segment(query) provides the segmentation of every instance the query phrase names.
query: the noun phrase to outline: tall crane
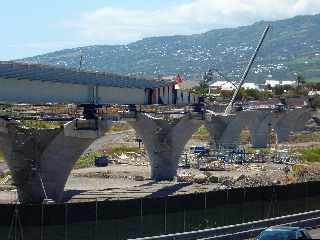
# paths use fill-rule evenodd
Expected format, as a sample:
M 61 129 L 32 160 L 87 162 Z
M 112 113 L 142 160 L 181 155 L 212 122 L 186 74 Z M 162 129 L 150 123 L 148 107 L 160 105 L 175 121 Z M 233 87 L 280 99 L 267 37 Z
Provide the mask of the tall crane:
M 254 53 L 251 58 L 249 63 L 246 68 L 244 73 L 232 97 L 232 98 L 225 111 L 224 114 L 229 114 L 232 112 L 232 108 L 235 101 L 239 93 L 242 86 L 245 81 L 250 70 L 261 47 L 269 30 L 271 29 L 271 25 L 269 24 L 268 24 L 263 33 L 257 47 L 254 52 Z

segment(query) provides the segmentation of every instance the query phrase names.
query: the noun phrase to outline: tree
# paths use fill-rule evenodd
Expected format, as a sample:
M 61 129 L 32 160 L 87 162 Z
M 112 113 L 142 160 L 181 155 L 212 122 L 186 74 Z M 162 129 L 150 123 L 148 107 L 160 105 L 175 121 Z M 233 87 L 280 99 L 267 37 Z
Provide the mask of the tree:
M 296 79 L 297 83 L 297 87 L 300 88 L 301 87 L 306 83 L 304 75 L 300 73 L 298 73 Z
M 277 96 L 281 96 L 284 92 L 284 90 L 282 86 L 276 86 L 274 89 L 274 94 Z
M 203 97 L 207 95 L 209 90 L 209 86 L 206 82 L 202 81 L 201 81 L 199 85 L 200 86 L 198 86 L 193 89 L 193 93 L 194 93 L 199 96 L 203 96 Z

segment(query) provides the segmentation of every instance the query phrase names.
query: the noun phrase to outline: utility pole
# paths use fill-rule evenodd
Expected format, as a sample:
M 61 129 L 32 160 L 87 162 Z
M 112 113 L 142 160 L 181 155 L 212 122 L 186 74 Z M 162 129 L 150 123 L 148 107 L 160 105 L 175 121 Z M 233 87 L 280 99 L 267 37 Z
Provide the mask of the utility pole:
M 79 69 L 79 73 L 81 71 L 83 63 L 83 54 L 81 49 L 80 51 L 80 56 L 79 67 L 78 71 Z

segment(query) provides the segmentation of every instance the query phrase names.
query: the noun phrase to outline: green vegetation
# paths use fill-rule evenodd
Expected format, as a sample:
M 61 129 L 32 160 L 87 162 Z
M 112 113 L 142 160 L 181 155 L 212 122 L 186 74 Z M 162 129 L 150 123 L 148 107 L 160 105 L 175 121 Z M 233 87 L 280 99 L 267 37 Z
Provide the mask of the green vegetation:
M 246 144 L 250 143 L 251 139 L 250 133 L 249 130 L 245 129 L 241 131 L 240 136 L 240 143 L 242 144 Z
M 95 159 L 96 157 L 100 157 L 106 155 L 101 151 L 95 151 L 97 152 L 93 152 L 82 155 L 78 161 L 76 162 L 74 167 L 75 169 L 86 168 L 94 165 Z
M 25 121 L 21 121 L 22 126 L 27 127 L 25 128 L 42 129 L 52 129 L 59 128 L 63 126 L 63 122 L 52 122 L 48 121 L 30 120 L 23 120 Z
M 209 135 L 208 131 L 205 126 L 201 126 L 197 131 L 195 134 L 193 134 L 192 138 L 195 139 L 204 141 L 208 140 L 209 136 Z
M 128 130 L 131 128 L 129 124 L 125 123 L 120 122 L 116 123 L 113 123 L 110 130 L 112 132 L 119 132 L 123 131 Z
M 193 89 L 193 93 L 200 96 L 204 96 L 203 97 L 207 95 L 209 91 L 209 87 L 208 84 L 203 81 L 201 81 L 199 85 L 200 86 L 198 86 Z
M 0 178 L 4 178 L 10 175 L 11 175 L 11 171 L 8 170 L 3 173 L 1 174 L 0 172 Z
M 308 149 L 298 150 L 298 154 L 299 153 L 301 154 L 300 159 L 303 162 L 320 162 L 320 148 L 317 148 L 313 149 Z
M 242 72 L 252 52 L 261 33 L 267 23 L 262 21 L 249 26 L 230 29 L 216 29 L 205 33 L 186 36 L 153 37 L 144 39 L 127 45 L 115 45 L 111 46 L 101 45 L 83 47 L 82 51 L 91 59 L 84 66 L 86 70 L 104 71 L 123 74 L 152 76 L 161 75 L 170 75 L 179 73 L 187 79 L 200 79 L 202 74 L 212 67 L 216 68 L 230 79 L 235 80 L 239 78 L 237 74 Z M 275 79 L 292 79 L 292 72 L 300 72 L 313 78 L 320 77 L 319 69 L 320 57 L 315 49 L 319 49 L 320 44 L 319 40 L 320 14 L 312 16 L 301 16 L 284 20 L 272 22 L 272 30 L 268 35 L 259 54 L 259 60 L 255 67 L 259 71 L 255 74 L 249 74 L 250 81 L 264 82 L 269 69 L 275 73 Z M 55 65 L 59 62 L 63 62 L 70 67 L 78 67 L 78 61 L 81 54 L 78 49 L 74 48 L 51 53 L 26 59 L 23 61 L 42 63 Z M 283 68 L 273 71 L 276 64 L 283 64 Z M 257 67 L 258 63 L 265 68 Z
M 271 92 L 267 91 L 260 91 L 253 89 L 246 89 L 242 88 L 240 91 L 238 99 L 251 100 L 266 100 L 271 98 L 275 95 Z
M 107 150 L 101 151 L 92 152 L 82 155 L 78 161 L 76 163 L 74 167 L 76 169 L 85 168 L 90 167 L 94 165 L 95 159 L 96 157 L 107 156 L 112 156 L 116 154 L 118 155 L 127 153 L 131 152 L 130 153 L 134 152 L 135 153 L 140 153 L 144 152 L 144 150 L 137 147 L 130 147 L 120 146 L 122 147 L 118 147 Z
M 0 153 L 0 162 L 4 160 L 4 154 L 1 150 Z
M 305 80 L 309 83 L 315 83 L 319 85 L 320 87 L 320 78 L 309 78 Z M 320 72 L 320 69 L 319 70 Z
M 320 109 L 320 96 L 317 96 L 313 98 L 312 103 L 312 107 L 314 107 L 316 109 Z
M 318 131 L 313 131 L 315 132 L 305 133 L 299 133 L 294 135 L 290 137 L 289 143 L 293 143 L 310 142 L 315 142 L 319 141 L 320 137 L 320 132 Z

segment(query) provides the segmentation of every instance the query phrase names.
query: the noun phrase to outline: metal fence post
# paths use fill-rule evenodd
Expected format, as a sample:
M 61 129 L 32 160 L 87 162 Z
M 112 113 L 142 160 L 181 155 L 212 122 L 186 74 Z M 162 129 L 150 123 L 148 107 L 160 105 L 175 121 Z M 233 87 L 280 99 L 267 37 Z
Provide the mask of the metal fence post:
M 98 200 L 96 197 L 95 212 L 95 222 L 94 235 L 94 239 L 96 239 L 97 232 L 98 226 Z
M 68 209 L 67 205 L 68 206 L 66 202 L 65 204 L 65 240 L 69 239 L 68 238 L 68 227 L 67 216 L 68 212 L 67 214 Z
M 40 239 L 43 240 L 44 231 L 43 227 L 44 229 L 44 205 L 42 202 L 41 207 L 41 234 L 40 232 L 41 236 Z
M 183 223 L 184 229 L 184 233 L 186 230 L 186 209 L 184 208 L 183 214 L 184 220 L 184 225 Z
M 165 224 L 164 228 L 164 232 L 167 233 L 167 225 L 166 227 L 167 223 L 167 200 L 165 200 L 165 204 L 164 215 L 164 226 Z
M 140 202 L 140 234 L 142 237 L 143 233 L 143 200 L 141 197 Z

